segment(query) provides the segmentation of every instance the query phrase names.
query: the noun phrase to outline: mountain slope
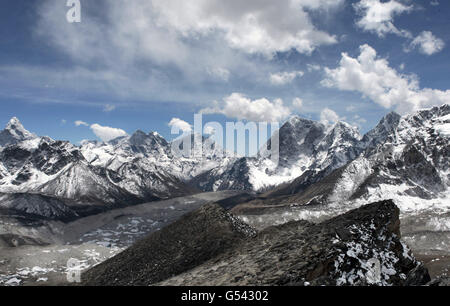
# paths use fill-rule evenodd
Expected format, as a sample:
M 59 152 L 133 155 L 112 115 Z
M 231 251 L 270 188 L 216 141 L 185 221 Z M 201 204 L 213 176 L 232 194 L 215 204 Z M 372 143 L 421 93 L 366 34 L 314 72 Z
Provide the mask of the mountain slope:
M 63 208 L 65 202 L 75 203 L 85 211 L 84 207 L 90 206 L 105 209 L 119 206 L 136 204 L 166 198 L 191 194 L 197 191 L 177 178 L 164 170 L 160 169 L 144 156 L 152 156 L 163 153 L 168 145 L 163 138 L 155 133 L 147 135 L 138 131 L 132 137 L 125 139 L 116 139 L 111 143 L 116 147 L 110 147 L 106 144 L 90 143 L 80 148 L 73 145 L 68 142 L 52 140 L 48 137 L 38 137 L 24 129 L 17 118 L 12 118 L 5 130 L 1 132 L 2 142 L 7 145 L 0 147 L 0 192 L 13 195 L 8 199 L 17 199 L 18 205 L 6 204 L 2 207 L 19 210 L 25 213 L 32 212 L 45 218 L 53 217 L 59 214 L 63 218 L 67 218 L 66 213 L 70 208 Z M 35 195 L 36 202 L 24 200 L 24 194 Z M 53 197 L 61 201 L 57 206 L 54 201 L 42 200 L 46 197 Z M 103 150 L 104 146 L 112 151 Z M 19 193 L 20 197 L 12 196 Z
M 353 160 L 364 150 L 359 133 L 355 128 L 343 122 L 339 122 L 332 126 L 326 126 L 321 123 L 297 117 L 293 117 L 284 124 L 269 141 L 267 145 L 270 149 L 274 136 L 279 138 L 279 162 L 275 163 L 266 157 L 256 157 L 239 159 L 232 164 L 228 164 L 226 170 L 222 167 L 213 169 L 197 178 L 192 182 L 204 190 L 218 190 L 229 189 L 262 191 L 272 188 L 281 184 L 290 182 L 300 176 L 305 175 L 309 177 L 313 174 L 323 171 L 327 174 Z
M 112 285 L 116 286 L 131 285 L 147 285 L 156 283 L 172 276 L 186 271 L 205 262 L 210 259 L 230 249 L 247 238 L 252 236 L 256 233 L 251 227 L 231 215 L 219 206 L 210 204 L 185 215 L 175 222 L 141 240 L 125 251 L 93 268 L 82 275 L 84 285 Z
M 36 138 L 36 136 L 25 129 L 17 118 L 13 117 L 8 123 L 5 129 L 0 132 L 0 147 L 6 146 L 11 144 L 15 144 L 22 141 L 29 140 Z
M 329 173 L 323 171 L 306 173 L 290 183 L 278 187 L 262 196 L 257 200 L 240 208 L 247 211 L 269 205 L 302 205 L 353 202 L 365 203 L 385 199 L 395 199 L 402 210 L 433 209 L 449 209 L 450 187 L 450 105 L 420 111 L 414 114 L 401 117 L 391 113 L 381 120 L 380 124 L 363 137 L 363 142 L 370 145 L 366 147 L 361 155 L 344 166 Z
M 318 224 L 313 224 L 302 220 L 268 228 L 256 234 L 250 227 L 222 210 L 216 205 L 207 205 L 140 241 L 125 251 L 82 274 L 82 278 L 85 285 L 174 285 L 234 285 L 240 286 L 285 285 L 423 285 L 431 280 L 427 269 L 413 257 L 408 247 L 400 241 L 400 229 L 399 210 L 390 200 L 368 205 Z

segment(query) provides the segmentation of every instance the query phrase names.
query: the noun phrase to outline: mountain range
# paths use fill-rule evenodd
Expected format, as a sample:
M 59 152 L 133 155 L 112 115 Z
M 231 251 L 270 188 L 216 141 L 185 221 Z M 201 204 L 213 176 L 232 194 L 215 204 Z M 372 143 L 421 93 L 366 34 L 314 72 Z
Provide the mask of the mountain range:
M 202 137 L 203 157 L 178 157 L 171 153 L 172 144 L 155 132 L 146 133 L 142 131 L 106 142 L 86 141 L 78 147 L 66 141 L 54 140 L 48 137 L 40 137 L 26 130 L 17 118 L 12 118 L 0 135 L 0 213 L 63 220 L 73 219 L 107 209 L 191 194 L 203 191 L 232 190 L 244 190 L 254 192 L 256 199 L 247 203 L 247 207 L 263 207 L 283 203 L 290 205 L 326 204 L 341 201 L 374 201 L 388 198 L 403 199 L 418 199 L 414 203 L 427 203 L 432 200 L 448 202 L 450 182 L 450 105 L 443 105 L 404 116 L 393 113 L 387 114 L 374 129 L 362 136 L 355 127 L 343 122 L 329 125 L 293 116 L 276 132 L 280 146 L 280 161 L 276 165 L 267 157 L 238 157 L 228 153 L 223 154 L 223 148 Z

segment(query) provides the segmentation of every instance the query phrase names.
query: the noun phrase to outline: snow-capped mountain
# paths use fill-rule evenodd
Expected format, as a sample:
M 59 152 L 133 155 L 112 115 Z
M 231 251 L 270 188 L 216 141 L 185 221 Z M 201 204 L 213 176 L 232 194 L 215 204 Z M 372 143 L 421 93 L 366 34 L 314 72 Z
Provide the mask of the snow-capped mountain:
M 184 195 L 198 191 L 225 190 L 269 191 L 259 198 L 268 200 L 283 197 L 286 201 L 300 205 L 354 200 L 373 201 L 389 198 L 421 199 L 415 203 L 441 198 L 449 199 L 450 173 L 450 105 L 444 105 L 402 117 L 394 113 L 387 114 L 375 128 L 362 137 L 357 129 L 343 122 L 328 126 L 321 123 L 297 117 L 290 118 L 273 137 L 279 138 L 279 163 L 273 163 L 269 157 L 238 157 L 226 152 L 209 138 L 190 134 L 192 147 L 194 138 L 200 137 L 202 153 L 186 156 L 174 154 L 173 148 L 182 149 L 183 143 L 178 139 L 169 143 L 156 132 L 146 133 L 139 130 L 130 136 L 121 137 L 105 143 L 89 141 L 78 147 L 64 141 L 56 141 L 47 137 L 39 137 L 27 131 L 16 117 L 12 119 L 0 134 L 0 181 L 0 208 L 14 209 L 29 213 L 44 214 L 48 217 L 60 214 L 66 217 L 95 210 L 99 207 L 107 208 Z M 33 201 L 40 204 L 31 208 Z M 274 138 L 268 141 L 269 147 Z
M 365 150 L 352 161 L 328 174 L 323 171 L 315 172 L 311 171 L 304 174 L 289 184 L 283 185 L 267 193 L 263 197 L 266 204 L 283 202 L 298 205 L 341 203 L 349 202 L 354 203 L 366 203 L 372 201 L 387 199 L 394 199 L 403 211 L 433 208 L 439 210 L 449 210 L 450 203 L 450 105 L 443 105 L 402 117 L 394 113 L 387 114 L 375 128 L 363 137 L 359 145 Z
M 373 199 L 390 198 L 395 199 L 403 209 L 408 210 L 436 204 L 438 209 L 450 208 L 450 105 L 443 106 L 419 111 L 417 113 L 399 118 L 398 123 L 392 125 L 392 129 L 383 140 L 368 150 L 364 154 L 345 166 L 330 195 L 328 201 L 356 200 L 369 201 Z
M 36 138 L 36 136 L 25 129 L 17 118 L 13 117 L 8 123 L 6 127 L 3 131 L 0 131 L 0 148 L 11 144 L 15 144 L 26 140 L 30 140 Z
M 267 157 L 242 158 L 232 163 L 227 164 L 225 168 L 221 167 L 212 170 L 195 179 L 195 184 L 204 190 L 218 190 L 231 189 L 261 191 L 289 182 L 305 174 L 309 177 L 314 173 L 324 171 L 326 175 L 356 158 L 364 149 L 360 135 L 357 129 L 344 122 L 339 122 L 331 126 L 326 126 L 320 122 L 304 119 L 294 116 L 283 125 L 269 141 L 268 146 L 270 146 L 274 136 L 279 138 L 279 163 L 274 163 Z
M 225 164 L 235 160 L 234 156 L 224 150 L 209 138 L 203 137 L 197 138 L 202 150 L 199 154 L 195 155 L 194 135 L 184 136 L 169 143 L 161 136 L 155 132 L 147 134 L 141 131 L 137 131 L 133 135 L 115 139 L 107 143 L 89 142 L 84 143 L 80 149 L 83 155 L 91 164 L 112 170 L 119 173 L 126 178 L 134 178 L 135 183 L 137 176 L 148 176 L 149 173 L 158 173 L 162 175 L 162 184 L 166 181 L 181 180 L 186 182 L 201 174 L 214 168 L 221 167 Z M 192 151 L 185 155 L 174 154 L 173 148 L 178 146 L 181 153 L 183 143 L 191 143 Z M 157 176 L 146 178 L 152 181 L 137 183 L 140 185 L 147 186 L 156 180 L 161 180 Z M 182 142 L 185 137 L 191 137 L 190 142 Z M 124 185 L 134 184 L 132 181 Z
M 154 134 L 142 138 L 140 131 L 127 140 L 121 139 L 114 140 L 113 144 L 121 145 L 122 150 L 114 151 L 100 150 L 107 144 L 98 144 L 90 143 L 80 148 L 75 146 L 68 142 L 54 140 L 47 137 L 38 137 L 24 129 L 17 118 L 13 118 L 2 133 L 4 143 L 8 145 L 0 147 L 0 192 L 7 195 L 15 194 L 14 199 L 21 205 L 13 205 L 12 201 L 0 201 L 1 208 L 17 209 L 21 211 L 51 217 L 58 211 L 63 212 L 60 208 L 68 202 L 77 204 L 79 209 L 90 206 L 98 206 L 104 208 L 136 204 L 148 201 L 188 194 L 194 191 L 178 178 L 150 163 L 142 164 L 139 159 L 139 154 L 153 154 L 167 144 L 163 138 Z M 33 201 L 29 201 L 29 194 L 43 196 L 35 198 L 37 204 L 33 206 Z M 50 197 L 62 202 L 55 206 L 56 201 L 46 201 Z M 40 203 L 47 203 L 48 209 L 41 209 Z M 31 207 L 26 207 L 25 203 L 29 203 Z M 55 211 L 50 207 L 59 207 Z M 121 153 L 131 152 L 127 155 Z

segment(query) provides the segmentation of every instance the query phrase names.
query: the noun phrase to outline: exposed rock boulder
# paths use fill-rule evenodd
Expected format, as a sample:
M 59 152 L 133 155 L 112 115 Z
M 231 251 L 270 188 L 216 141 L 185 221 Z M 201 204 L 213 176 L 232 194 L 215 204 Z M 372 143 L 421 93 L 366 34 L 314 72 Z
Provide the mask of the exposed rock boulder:
M 218 205 L 208 204 L 197 210 L 187 214 L 174 223 L 140 241 L 125 251 L 84 273 L 82 277 L 83 285 L 150 285 L 186 271 L 200 265 L 235 246 L 245 239 L 256 235 L 256 231 L 246 224 L 228 213 Z
M 399 211 L 392 201 L 384 201 L 365 206 L 316 225 L 303 221 L 293 222 L 264 230 L 257 237 L 238 247 L 223 254 L 192 270 L 160 283 L 162 285 L 422 285 L 429 281 L 428 272 L 416 261 L 407 247 L 399 239 Z
M 153 234 L 122 253 L 83 274 L 84 285 L 146 285 L 158 283 L 164 285 L 423 285 L 430 281 L 428 272 L 412 255 L 407 246 L 400 241 L 399 222 L 399 210 L 392 201 L 382 201 L 365 206 L 316 225 L 306 221 L 298 221 L 268 228 L 261 232 L 255 238 L 245 239 L 254 235 L 254 231 L 244 223 L 234 218 L 216 205 L 208 205 L 195 212 L 186 215 L 180 220 Z

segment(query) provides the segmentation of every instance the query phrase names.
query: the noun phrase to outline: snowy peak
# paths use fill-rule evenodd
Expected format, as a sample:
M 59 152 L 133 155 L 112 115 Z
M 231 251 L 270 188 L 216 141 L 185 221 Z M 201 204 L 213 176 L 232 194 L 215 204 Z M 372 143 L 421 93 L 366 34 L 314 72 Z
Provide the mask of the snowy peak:
M 293 160 L 297 160 L 299 155 L 310 155 L 313 153 L 315 145 L 325 136 L 325 126 L 318 122 L 294 116 L 287 121 L 280 129 L 278 132 L 279 136 L 280 150 L 280 158 L 282 162 L 288 162 Z
M 0 132 L 0 146 L 6 146 L 11 144 L 15 144 L 22 141 L 31 139 L 36 138 L 36 136 L 24 128 L 18 118 L 13 117 L 8 123 L 3 131 Z
M 390 137 L 394 137 L 397 129 L 400 123 L 402 117 L 398 114 L 394 112 L 390 112 L 390 113 L 384 116 L 377 125 L 377 126 L 364 135 L 362 142 L 367 148 L 371 149 L 375 148 L 379 144 L 384 143 Z
M 161 136 L 157 132 L 152 132 L 148 134 L 140 130 L 138 130 L 130 136 L 126 136 L 117 138 L 108 142 L 96 146 L 99 147 L 112 147 L 110 151 L 120 152 L 128 154 L 142 154 L 146 156 L 151 155 L 165 155 L 168 148 L 168 142 Z
M 34 137 L 35 135 L 25 129 L 17 117 L 12 117 L 6 126 L 5 130 L 7 130 L 8 131 L 18 139 L 26 139 Z
M 334 146 L 338 144 L 349 143 L 355 143 L 361 140 L 361 136 L 359 130 L 355 127 L 347 123 L 343 122 L 337 122 L 327 134 L 326 139 L 333 140 L 330 142 L 330 146 Z
M 153 132 L 148 134 L 138 129 L 129 139 L 129 143 L 134 151 L 143 152 L 141 151 L 148 152 L 154 150 L 158 150 L 164 148 L 168 146 L 168 142 L 164 138 L 158 134 Z

